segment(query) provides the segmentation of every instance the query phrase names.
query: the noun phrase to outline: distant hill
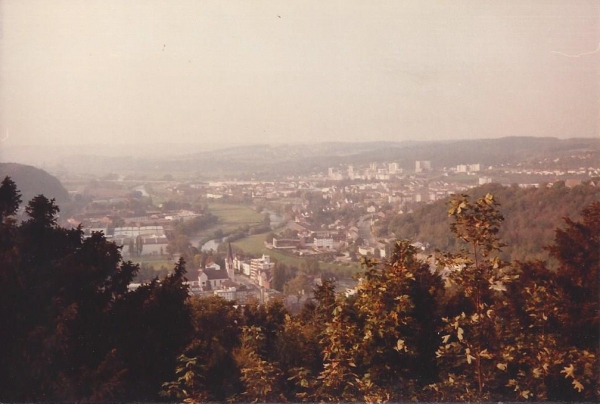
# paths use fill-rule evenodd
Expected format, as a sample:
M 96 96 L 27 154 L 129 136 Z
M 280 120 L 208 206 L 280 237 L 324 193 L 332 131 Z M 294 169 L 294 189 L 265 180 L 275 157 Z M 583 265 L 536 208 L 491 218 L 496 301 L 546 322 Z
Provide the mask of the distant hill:
M 266 145 L 244 146 L 182 156 L 176 159 L 154 160 L 151 164 L 156 168 L 171 170 L 179 169 L 211 173 L 232 173 L 237 172 L 252 173 L 258 176 L 265 175 L 284 175 L 322 171 L 339 164 L 363 164 L 380 161 L 396 161 L 404 168 L 414 168 L 414 160 L 430 160 L 435 168 L 451 167 L 458 164 L 481 163 L 485 165 L 497 165 L 517 162 L 522 163 L 542 158 L 562 158 L 570 155 L 575 151 L 589 151 L 595 154 L 594 163 L 600 164 L 600 139 L 569 139 L 522 137 L 508 137 L 496 139 L 408 142 L 323 143 L 298 145 Z
M 68 192 L 57 178 L 43 170 L 32 166 L 14 163 L 0 163 L 0 180 L 3 180 L 6 176 L 10 176 L 12 180 L 16 183 L 17 187 L 22 193 L 22 203 L 26 204 L 35 196 L 42 194 L 50 199 L 54 198 L 59 206 L 70 201 Z
M 593 202 L 600 200 L 600 187 L 589 184 L 583 184 L 570 188 L 566 187 L 563 181 L 559 181 L 550 187 L 530 188 L 524 189 L 517 186 L 502 186 L 498 184 L 489 184 L 472 189 L 467 192 L 474 200 L 490 192 L 500 204 L 500 210 L 505 219 L 499 233 L 500 239 L 508 245 L 503 248 L 502 258 L 509 260 L 522 260 L 547 259 L 548 253 L 542 248 L 553 242 L 555 230 L 560 227 L 564 227 L 564 217 L 569 217 L 574 220 L 579 220 L 582 210 Z M 447 215 L 447 199 L 423 206 L 411 213 L 389 217 L 378 226 L 380 235 L 393 234 L 400 239 L 407 239 L 429 243 L 433 247 L 447 252 L 464 245 L 454 238 L 450 230 L 451 219 Z
M 146 155 L 142 151 L 131 147 L 131 156 L 116 156 L 110 157 L 85 153 L 66 158 L 61 162 L 64 168 L 78 172 L 85 172 L 101 175 L 111 172 L 185 173 L 211 176 L 218 175 L 270 179 L 295 174 L 307 174 L 326 171 L 328 167 L 341 165 L 388 161 L 398 162 L 403 169 L 414 168 L 414 160 L 430 160 L 434 168 L 451 167 L 460 164 L 478 163 L 495 166 L 503 164 L 526 163 L 539 159 L 559 159 L 570 156 L 574 152 L 589 151 L 594 157 L 589 163 L 600 165 L 600 139 L 590 138 L 576 138 L 568 139 L 529 137 L 506 137 L 494 139 L 432 141 L 376 142 L 347 143 L 343 142 L 328 142 L 304 144 L 286 144 L 280 145 L 259 144 L 196 152 L 176 154 L 166 146 L 164 156 Z

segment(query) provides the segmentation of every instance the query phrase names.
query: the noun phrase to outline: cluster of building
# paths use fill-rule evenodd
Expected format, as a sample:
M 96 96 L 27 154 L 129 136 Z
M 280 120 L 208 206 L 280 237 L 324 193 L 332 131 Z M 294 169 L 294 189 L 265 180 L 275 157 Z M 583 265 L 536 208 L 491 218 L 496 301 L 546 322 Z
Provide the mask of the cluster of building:
M 373 162 L 368 165 L 368 167 L 358 168 L 353 165 L 348 165 L 345 170 L 332 167 L 328 168 L 328 179 L 333 180 L 341 180 L 345 179 L 356 180 L 389 180 L 393 178 L 402 176 L 404 174 L 404 170 L 398 162 L 381 163 Z M 432 171 L 432 165 L 430 160 L 420 160 L 415 162 L 414 173 L 422 173 Z
M 266 206 L 279 212 L 291 233 L 276 238 L 266 247 L 301 256 L 331 254 L 336 259 L 349 250 L 343 247 L 360 244 L 356 240 L 364 240 L 358 248 L 358 254 L 386 257 L 388 253 L 384 244 L 374 238 L 371 233 L 372 226 L 390 215 L 409 212 L 420 202 L 433 202 L 474 186 L 493 182 L 492 176 L 507 174 L 525 174 L 555 176 L 573 175 L 582 178 L 600 175 L 600 169 L 586 166 L 579 169 L 512 166 L 490 167 L 478 163 L 464 164 L 438 169 L 428 160 L 420 160 L 403 167 L 399 162 L 373 163 L 332 167 L 325 172 L 278 181 L 200 181 L 178 182 L 174 180 L 162 185 L 153 184 L 152 189 L 139 185 L 132 190 L 118 189 L 94 190 L 94 198 L 83 212 L 72 218 L 72 226 L 83 224 L 88 237 L 93 231 L 102 231 L 105 236 L 123 247 L 123 255 L 161 255 L 165 253 L 172 226 L 202 215 L 202 209 L 193 210 L 191 201 L 204 203 L 217 199 Z M 189 283 L 195 294 L 216 294 L 230 300 L 245 301 L 252 298 L 263 300 L 270 293 L 274 265 L 268 254 L 256 259 L 242 260 L 229 255 L 224 269 L 213 263 L 199 270 L 198 279 Z M 141 200 L 154 198 L 169 201 L 182 201 L 181 208 L 186 202 L 189 209 L 160 210 L 151 203 L 143 206 Z M 574 186 L 582 179 L 567 179 L 566 186 Z M 351 211 L 350 216 L 335 216 L 340 211 Z M 235 280 L 236 272 L 245 276 Z M 520 184 L 525 187 L 538 184 Z
M 98 202 L 96 201 L 90 203 L 85 211 L 72 216 L 67 221 L 68 224 L 75 227 L 81 225 L 87 228 L 104 228 L 132 226 L 142 226 L 146 225 L 161 226 L 164 228 L 168 228 L 178 223 L 187 221 L 202 216 L 202 213 L 184 209 L 167 211 L 162 211 L 150 208 L 139 209 L 137 210 L 123 209 L 111 204 L 103 205 L 101 209 L 96 207 L 90 208 L 88 207 Z
M 402 175 L 404 171 L 397 162 L 387 163 L 378 163 L 374 162 L 369 164 L 369 166 L 365 168 L 358 168 L 353 165 L 348 165 L 346 169 L 342 170 L 331 166 L 328 170 L 328 179 L 333 180 L 341 180 L 345 179 L 356 180 L 388 180 L 396 176 Z
M 272 281 L 274 263 L 270 261 L 270 256 L 263 254 L 261 258 L 241 260 L 236 256 L 233 260 L 233 268 L 247 277 L 260 288 L 270 289 Z
M 122 253 L 124 257 L 139 256 L 161 256 L 166 254 L 166 249 L 168 242 L 163 226 L 136 226 L 116 227 L 105 226 L 101 227 L 90 227 L 84 228 L 84 237 L 90 237 L 93 232 L 98 232 L 103 233 L 107 240 L 114 242 L 118 245 L 123 247 Z
M 266 254 L 257 259 L 241 260 L 232 254 L 231 245 L 229 245 L 228 252 L 225 262 L 225 269 L 221 268 L 218 264 L 212 263 L 198 270 L 198 280 L 189 281 L 190 291 L 194 294 L 200 296 L 217 295 L 229 301 L 235 301 L 239 304 L 245 304 L 252 300 L 264 302 L 274 295 L 278 295 L 278 292 L 271 290 L 272 274 L 274 264 Z M 236 279 L 236 272 L 246 276 Z
M 460 173 L 464 173 L 477 172 L 481 171 L 481 165 L 477 163 L 478 164 L 461 164 L 457 165 L 454 169 L 455 172 Z

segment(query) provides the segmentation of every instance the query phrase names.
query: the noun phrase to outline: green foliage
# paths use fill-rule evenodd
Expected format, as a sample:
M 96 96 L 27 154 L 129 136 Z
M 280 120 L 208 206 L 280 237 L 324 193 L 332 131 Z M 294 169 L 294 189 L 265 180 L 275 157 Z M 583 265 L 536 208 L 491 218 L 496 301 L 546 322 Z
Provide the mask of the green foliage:
M 156 278 L 161 279 L 167 276 L 169 272 L 169 268 L 162 266 L 157 270 L 152 266 L 146 263 L 141 263 L 138 271 L 133 281 L 137 283 L 142 283 L 149 282 Z
M 276 236 L 274 232 L 270 232 L 266 235 L 265 240 L 267 243 L 272 244 L 275 237 Z
M 305 273 L 301 272 L 296 275 L 296 276 L 285 283 L 283 290 L 286 295 L 299 295 L 297 296 L 308 294 L 312 289 L 312 283 L 311 279 Z
M 475 198 L 483 197 L 488 193 L 493 194 L 496 199 L 502 201 L 499 211 L 505 218 L 497 236 L 506 244 L 499 256 L 506 261 L 546 259 L 550 258 L 543 247 L 551 243 L 554 237 L 554 230 L 561 225 L 561 217 L 570 216 L 575 219 L 584 208 L 600 198 L 600 188 L 587 184 L 578 185 L 572 188 L 562 187 L 546 187 L 522 189 L 517 186 L 508 187 L 495 184 L 489 184 L 470 190 Z M 416 241 L 425 242 L 442 251 L 455 251 L 458 244 L 456 239 L 447 232 L 451 221 L 447 214 L 447 201 L 437 201 L 417 208 L 412 213 L 393 216 L 385 221 L 379 230 L 381 235 L 394 234 L 396 238 L 407 238 Z
M 28 222 L 37 227 L 51 227 L 56 225 L 57 221 L 57 215 L 60 210 L 58 206 L 56 206 L 54 199 L 48 200 L 44 195 L 38 195 L 29 202 L 25 209 L 26 213 L 29 217 Z
M 179 253 L 190 261 L 190 257 L 193 257 L 197 251 L 191 244 L 189 240 L 186 236 L 182 235 L 178 235 L 167 244 L 166 251 L 170 256 L 172 256 L 177 253 Z
M 324 324 L 311 334 L 318 337 L 318 344 L 321 348 L 322 365 L 308 363 L 292 369 L 290 379 L 296 382 L 296 397 L 305 400 L 339 401 L 368 401 L 407 400 L 413 398 L 421 377 L 428 378 L 435 374 L 435 362 L 426 348 L 434 342 L 433 338 L 422 338 L 429 326 L 437 323 L 422 315 L 426 309 L 435 311 L 434 294 L 441 289 L 441 283 L 431 274 L 427 265 L 415 257 L 416 251 L 407 241 L 397 243 L 391 261 L 380 264 L 368 260 L 356 296 L 348 298 L 342 295 L 334 296 L 332 283 L 326 282 L 314 292 L 318 304 L 311 314 L 306 313 L 305 327 L 315 324 Z M 302 345 L 306 346 L 308 342 L 304 338 Z M 416 287 L 418 282 L 425 288 Z
M 176 381 L 163 383 L 163 390 L 160 394 L 165 397 L 179 399 L 186 403 L 200 403 L 210 400 L 206 392 L 205 392 L 204 368 L 199 362 L 199 358 L 191 358 L 182 354 L 177 359 L 178 364 L 175 371 L 177 377 Z
M 280 291 L 284 291 L 285 288 L 288 281 L 293 280 L 298 272 L 298 269 L 292 266 L 286 265 L 276 260 L 273 270 L 273 280 L 272 285 L 273 289 Z M 293 286 L 287 289 L 298 292 L 300 289 Z M 301 284 L 304 285 L 304 282 Z
M 253 326 L 243 327 L 241 340 L 242 342 L 241 347 L 236 354 L 236 360 L 241 372 L 241 380 L 244 385 L 244 391 L 240 394 L 240 398 L 245 401 L 276 402 L 281 402 L 283 397 L 279 388 L 282 380 L 282 372 L 278 367 L 276 362 L 266 360 L 259 352 L 264 350 L 263 346 L 265 339 L 263 330 L 259 327 Z
M 598 271 L 600 264 L 600 202 L 594 202 L 582 211 L 582 219 L 579 223 L 565 217 L 566 228 L 556 230 L 555 241 L 548 249 L 551 255 L 559 263 L 557 271 L 560 283 L 568 300 L 573 303 L 568 306 L 567 317 L 570 321 L 569 336 L 571 343 L 578 347 L 592 350 L 600 339 L 599 332 L 600 328 L 598 312 L 600 312 L 599 299 L 591 299 L 590 296 L 597 296 L 600 289 Z
M 174 398 L 197 402 L 202 401 L 223 401 L 241 391 L 240 371 L 235 361 L 234 352 L 240 345 L 241 327 L 243 320 L 240 310 L 236 309 L 233 303 L 216 297 L 201 298 L 193 298 L 191 304 L 194 329 L 191 341 L 185 349 L 185 354 L 178 358 L 179 365 L 177 369 L 178 377 L 175 381 L 163 384 L 163 395 Z
M 547 270 L 542 263 L 522 263 L 512 266 L 489 254 L 500 247 L 497 236 L 499 223 L 502 219 L 492 198 L 488 196 L 473 203 L 463 196 L 451 202 L 449 213 L 456 220 L 451 227 L 458 237 L 470 244 L 470 250 L 457 254 L 445 254 L 438 261 L 439 266 L 446 270 L 449 288 L 454 290 L 454 299 L 460 300 L 461 313 L 445 317 L 441 345 L 436 353 L 441 363 L 441 381 L 430 386 L 434 399 L 455 400 L 544 400 L 548 399 L 577 400 L 597 398 L 597 352 L 573 346 L 568 337 L 574 321 L 569 312 L 568 283 L 557 274 Z M 572 243 L 563 249 L 578 256 L 589 247 Z M 552 385 L 560 384 L 562 372 L 572 382 L 572 386 L 565 386 L 560 393 Z M 594 209 L 586 209 L 583 214 L 587 218 Z M 558 230 L 557 238 L 568 233 Z M 573 306 L 581 310 L 581 301 Z M 559 255 L 555 247 L 550 247 L 554 254 Z M 578 226 L 570 222 L 571 230 Z M 597 249 L 600 245 L 596 242 L 593 248 Z
M 320 268 L 319 261 L 316 259 L 308 259 L 304 261 L 303 261 L 301 266 L 300 269 L 302 273 L 309 275 L 316 275 L 320 273 Z

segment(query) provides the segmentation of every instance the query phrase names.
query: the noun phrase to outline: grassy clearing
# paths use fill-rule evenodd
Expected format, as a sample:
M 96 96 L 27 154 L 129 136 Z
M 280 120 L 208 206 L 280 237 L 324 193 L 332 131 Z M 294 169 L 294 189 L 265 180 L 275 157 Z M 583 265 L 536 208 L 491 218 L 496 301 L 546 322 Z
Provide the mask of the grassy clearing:
M 219 218 L 219 222 L 206 228 L 194 235 L 194 238 L 212 238 L 215 231 L 220 229 L 225 233 L 229 233 L 245 225 L 252 227 L 263 222 L 263 216 L 255 211 L 250 206 L 242 205 L 214 203 L 209 205 L 208 211 Z
M 259 255 L 266 251 L 271 251 L 264 246 L 265 234 L 259 234 L 243 238 L 232 243 L 235 246 L 250 254 Z
M 251 207 L 243 205 L 213 203 L 209 205 L 208 211 L 219 218 L 218 223 L 204 230 L 197 235 L 211 237 L 215 230 L 221 229 L 226 233 L 233 231 L 242 226 L 247 225 L 251 227 L 263 222 L 263 216 L 252 209 Z
M 223 224 L 236 225 L 236 226 L 248 224 L 249 225 L 255 225 L 261 223 L 263 219 L 263 216 L 250 207 L 243 205 L 215 204 L 211 204 L 209 207 L 209 211 L 213 214 L 219 217 L 219 218 Z

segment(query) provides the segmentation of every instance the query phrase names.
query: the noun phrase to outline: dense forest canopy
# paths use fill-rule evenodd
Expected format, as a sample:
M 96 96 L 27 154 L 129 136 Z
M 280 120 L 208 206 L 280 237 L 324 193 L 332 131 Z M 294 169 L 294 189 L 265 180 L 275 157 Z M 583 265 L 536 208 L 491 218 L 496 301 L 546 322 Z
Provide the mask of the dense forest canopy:
M 420 260 L 409 240 L 397 241 L 389 259 L 381 262 L 366 259 L 358 288 L 351 294 L 335 294 L 333 284 L 327 280 L 315 290 L 315 300 L 292 316 L 277 299 L 265 305 L 251 304 L 242 307 L 217 297 L 200 299 L 190 296 L 185 281 L 185 263 L 180 260 L 166 278 L 153 280 L 132 291 L 128 287 L 139 268 L 130 262 L 123 262 L 120 249 L 97 232 L 85 240 L 81 229 L 66 229 L 57 225 L 58 205 L 41 194 L 32 198 L 25 208 L 28 219 L 18 224 L 14 217 L 22 198 L 15 183 L 7 176 L 0 185 L 0 341 L 0 402 L 46 401 L 178 401 L 306 402 L 461 401 L 596 401 L 600 398 L 598 350 L 598 287 L 600 244 L 600 202 L 594 201 L 584 208 L 577 219 L 563 221 L 548 249 L 549 261 L 504 261 L 498 253 L 504 244 L 502 229 L 512 212 L 504 210 L 492 192 L 473 199 L 465 195 L 456 196 L 445 208 L 451 235 L 462 248 L 440 253 L 434 266 Z

